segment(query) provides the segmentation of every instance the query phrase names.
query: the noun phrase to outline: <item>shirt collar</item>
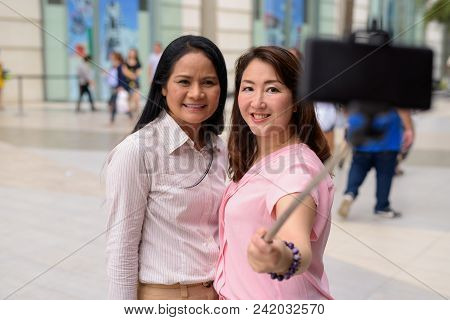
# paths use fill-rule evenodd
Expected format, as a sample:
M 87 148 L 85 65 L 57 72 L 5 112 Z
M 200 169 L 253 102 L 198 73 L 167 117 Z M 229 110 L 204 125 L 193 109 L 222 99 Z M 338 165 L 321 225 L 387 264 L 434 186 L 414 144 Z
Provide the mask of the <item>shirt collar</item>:
M 159 128 L 165 149 L 170 154 L 172 153 L 188 141 L 191 139 L 187 135 L 181 128 L 175 120 L 164 110 L 162 110 L 159 118 Z
M 181 128 L 177 122 L 163 109 L 159 118 L 159 130 L 162 134 L 163 143 L 166 150 L 168 154 L 172 154 L 176 150 L 185 144 L 189 145 L 193 149 L 195 148 L 193 142 L 185 132 Z M 215 135 L 211 135 L 211 143 L 214 151 L 220 151 L 218 144 L 218 140 L 219 138 Z

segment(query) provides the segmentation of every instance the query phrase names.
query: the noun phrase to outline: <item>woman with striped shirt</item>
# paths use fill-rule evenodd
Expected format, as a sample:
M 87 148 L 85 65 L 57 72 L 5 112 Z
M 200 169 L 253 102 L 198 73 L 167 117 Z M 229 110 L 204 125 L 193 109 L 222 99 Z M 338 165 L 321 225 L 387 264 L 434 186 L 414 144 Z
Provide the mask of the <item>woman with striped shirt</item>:
M 218 299 L 211 283 L 214 277 L 214 266 L 219 255 L 218 238 L 218 209 L 225 186 L 226 156 L 225 146 L 218 136 L 223 130 L 223 114 L 227 90 L 227 76 L 224 58 L 216 45 L 206 38 L 198 36 L 183 36 L 173 41 L 164 51 L 155 73 L 146 105 L 133 132 L 109 154 L 106 176 L 106 190 L 108 219 L 107 246 L 107 270 L 109 282 L 109 299 Z

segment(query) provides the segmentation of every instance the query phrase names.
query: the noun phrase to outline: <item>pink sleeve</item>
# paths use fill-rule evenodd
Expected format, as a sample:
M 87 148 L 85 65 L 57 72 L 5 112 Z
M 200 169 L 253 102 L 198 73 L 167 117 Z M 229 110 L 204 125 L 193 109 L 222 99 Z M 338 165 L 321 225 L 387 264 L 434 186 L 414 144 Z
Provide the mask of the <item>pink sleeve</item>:
M 298 163 L 289 167 L 281 173 L 280 173 L 276 179 L 269 184 L 266 197 L 266 206 L 268 211 L 272 217 L 275 217 L 275 205 L 281 198 L 289 194 L 297 193 L 301 193 L 316 174 L 318 174 L 318 171 L 305 163 Z M 310 194 L 316 205 L 316 215 L 311 234 L 311 241 L 317 240 L 327 224 L 328 214 L 323 214 L 324 204 L 326 207 L 328 203 L 320 203 L 322 199 L 327 202 L 327 199 L 323 199 L 319 195 L 324 187 L 327 185 L 326 179 L 319 184 L 319 186 L 313 189 Z

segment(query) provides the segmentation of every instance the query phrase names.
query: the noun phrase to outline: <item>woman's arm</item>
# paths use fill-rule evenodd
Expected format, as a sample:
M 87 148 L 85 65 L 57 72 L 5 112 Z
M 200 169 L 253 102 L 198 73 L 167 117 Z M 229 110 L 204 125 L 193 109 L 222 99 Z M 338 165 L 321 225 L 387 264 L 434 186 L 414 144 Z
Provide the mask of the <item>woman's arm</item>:
M 128 138 L 115 150 L 108 164 L 106 175 L 106 203 L 108 218 L 108 222 L 106 238 L 107 242 L 107 271 L 109 282 L 108 295 L 110 299 L 137 299 L 138 272 L 139 264 L 138 254 L 142 228 L 146 211 L 150 182 L 148 174 L 146 173 L 144 155 L 137 142 Z
M 414 127 L 411 115 L 411 111 L 409 110 L 401 109 L 397 109 L 398 114 L 401 119 L 404 130 L 403 133 L 402 150 L 406 150 L 411 146 L 414 141 L 415 132 L 414 131 Z
M 139 78 L 140 77 L 142 68 L 140 67 L 136 69 L 135 72 L 136 78 Z
M 122 66 L 122 73 L 128 78 L 132 80 L 136 80 L 137 77 L 136 74 L 129 70 L 127 66 L 124 63 Z
M 270 244 L 266 243 L 262 238 L 267 231 L 263 229 L 259 229 L 252 238 L 248 248 L 248 260 L 250 265 L 256 272 L 263 273 L 274 272 L 278 274 L 283 274 L 287 272 L 292 262 L 292 251 L 284 244 L 282 240 L 291 242 L 299 249 L 301 257 L 301 261 L 299 269 L 296 274 L 304 273 L 309 267 L 312 257 L 310 236 L 314 222 L 316 211 L 316 205 L 312 197 L 308 196 L 303 202 L 292 214 L 280 230 L 275 240 Z M 299 194 L 290 194 L 281 198 L 275 205 L 277 219 L 288 208 L 292 201 L 296 201 L 293 197 Z

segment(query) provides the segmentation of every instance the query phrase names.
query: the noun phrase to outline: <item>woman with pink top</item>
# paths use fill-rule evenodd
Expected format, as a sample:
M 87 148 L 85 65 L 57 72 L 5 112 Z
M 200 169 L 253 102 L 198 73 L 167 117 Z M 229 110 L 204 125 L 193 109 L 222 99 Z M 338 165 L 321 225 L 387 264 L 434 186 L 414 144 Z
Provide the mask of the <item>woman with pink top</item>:
M 270 46 L 251 49 L 237 60 L 236 67 L 235 91 L 232 115 L 232 127 L 228 143 L 229 155 L 229 173 L 232 181 L 225 192 L 219 211 L 219 235 L 221 247 L 214 286 L 221 299 L 332 299 L 323 265 L 323 255 L 330 229 L 330 212 L 335 191 L 330 175 L 322 181 L 296 210 L 281 229 L 273 242 L 269 244 L 262 239 L 267 230 L 295 199 L 293 197 L 303 191 L 310 180 L 324 167 L 323 163 L 330 155 L 330 151 L 316 118 L 313 103 L 296 101 L 297 81 L 300 74 L 300 62 L 289 52 L 282 48 Z

